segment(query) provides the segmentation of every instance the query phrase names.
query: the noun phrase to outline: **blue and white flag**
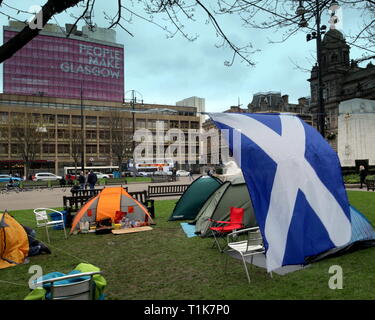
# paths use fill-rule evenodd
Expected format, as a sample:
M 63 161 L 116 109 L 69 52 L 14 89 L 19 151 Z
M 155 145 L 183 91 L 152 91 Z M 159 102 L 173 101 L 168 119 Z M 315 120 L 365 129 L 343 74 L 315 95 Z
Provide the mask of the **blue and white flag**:
M 305 263 L 305 258 L 348 243 L 351 238 L 351 227 L 349 203 L 345 189 L 338 155 L 322 137 L 319 132 L 296 116 L 287 114 L 254 114 L 210 113 L 209 115 L 219 129 L 229 129 L 228 144 L 236 162 L 241 168 L 251 197 L 255 214 L 266 246 L 267 270 L 271 271 L 285 265 L 300 264 Z M 229 138 L 235 137 L 234 130 L 240 130 L 240 152 L 236 148 L 236 143 Z

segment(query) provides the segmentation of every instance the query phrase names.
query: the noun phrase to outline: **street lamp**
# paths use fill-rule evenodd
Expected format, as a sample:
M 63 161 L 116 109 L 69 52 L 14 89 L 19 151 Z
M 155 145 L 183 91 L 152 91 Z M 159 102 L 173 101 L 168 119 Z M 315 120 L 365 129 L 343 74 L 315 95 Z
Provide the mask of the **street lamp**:
M 130 92 L 132 93 L 132 97 L 130 100 L 131 107 L 132 111 L 132 133 L 134 137 L 135 129 L 135 106 L 137 98 L 136 97 L 136 93 L 137 93 L 142 96 L 142 106 L 143 104 L 143 95 L 139 92 L 135 90 L 130 90 L 126 92 L 125 95 L 125 97 L 127 93 Z M 135 142 L 133 139 L 132 144 L 132 149 L 134 153 L 135 146 Z
M 81 81 L 80 96 L 80 102 L 81 120 L 81 169 L 84 174 L 84 162 L 85 156 L 84 151 L 85 147 L 84 134 L 85 136 L 84 128 L 84 124 L 83 105 L 83 92 L 82 83 Z
M 321 25 L 321 14 L 327 3 L 325 2 L 321 6 L 318 0 L 310 0 L 315 2 L 315 8 L 312 8 L 314 14 L 316 29 L 305 37 L 307 41 L 316 40 L 317 57 L 318 91 L 318 129 L 322 136 L 325 137 L 325 110 L 323 96 L 322 69 L 321 68 L 322 65 L 321 60 L 321 40 L 322 35 L 326 32 L 327 27 L 325 25 Z M 308 23 L 304 16 L 308 12 L 305 8 L 303 4 L 304 0 L 300 0 L 298 6 L 296 10 L 296 14 L 302 18 L 299 23 L 299 27 L 308 27 Z M 334 12 L 339 8 L 338 2 L 333 0 L 329 5 L 328 9 Z

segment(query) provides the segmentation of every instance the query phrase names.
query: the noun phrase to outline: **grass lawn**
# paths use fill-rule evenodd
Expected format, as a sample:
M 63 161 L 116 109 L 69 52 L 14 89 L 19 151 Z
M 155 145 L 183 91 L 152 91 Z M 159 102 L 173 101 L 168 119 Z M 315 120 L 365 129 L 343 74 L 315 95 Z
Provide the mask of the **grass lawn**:
M 68 240 L 64 240 L 62 231 L 50 231 L 52 255 L 32 256 L 27 264 L 0 270 L 0 300 L 23 299 L 29 292 L 27 284 L 31 274 L 27 270 L 33 265 L 40 265 L 45 273 L 56 271 L 67 273 L 81 262 L 91 263 L 101 268 L 108 284 L 105 291 L 107 299 L 138 300 L 194 299 L 199 300 L 212 299 L 216 300 L 227 299 L 239 300 L 250 299 L 375 299 L 374 273 L 375 247 L 314 263 L 308 268 L 282 276 L 274 274 L 272 279 L 262 268 L 252 267 L 250 271 L 252 282 L 249 286 L 240 260 L 228 259 L 227 273 L 224 272 L 225 256 L 215 248 L 211 248 L 213 239 L 187 238 L 182 230 L 179 222 L 167 222 L 176 200 L 155 201 L 156 209 L 156 224 L 152 231 L 123 235 L 98 235 L 92 234 L 71 236 Z M 347 191 L 352 205 L 362 212 L 375 224 L 375 192 Z M 331 290 L 327 285 L 332 274 L 327 273 L 331 265 L 340 265 L 343 269 L 344 278 L 342 290 Z M 33 227 L 35 221 L 31 210 L 12 212 L 19 222 Z M 40 240 L 46 240 L 44 230 L 37 230 Z

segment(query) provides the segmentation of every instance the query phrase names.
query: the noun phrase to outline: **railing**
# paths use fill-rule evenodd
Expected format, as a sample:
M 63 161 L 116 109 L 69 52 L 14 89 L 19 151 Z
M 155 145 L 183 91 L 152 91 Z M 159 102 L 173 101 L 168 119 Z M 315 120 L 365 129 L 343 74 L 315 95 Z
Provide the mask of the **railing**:
M 168 185 L 152 186 L 148 186 L 148 194 L 149 198 L 156 197 L 171 196 L 175 196 L 182 195 L 186 190 L 189 186 L 188 184 L 184 185 Z

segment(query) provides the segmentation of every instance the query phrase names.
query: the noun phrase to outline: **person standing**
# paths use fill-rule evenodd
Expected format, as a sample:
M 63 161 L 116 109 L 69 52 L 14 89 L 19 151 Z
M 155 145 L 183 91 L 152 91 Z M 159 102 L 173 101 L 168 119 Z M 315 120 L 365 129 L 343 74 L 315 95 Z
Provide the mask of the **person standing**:
M 364 183 L 365 185 L 365 180 L 367 175 L 367 171 L 365 167 L 362 164 L 359 168 L 360 184 L 360 189 L 362 189 L 363 185 Z
M 78 179 L 80 186 L 80 187 L 83 191 L 85 188 L 86 179 L 84 175 L 83 171 L 81 171 L 79 176 Z
M 90 172 L 88 176 L 87 181 L 90 187 L 90 190 L 94 190 L 96 182 L 97 182 L 97 176 L 91 169 Z

